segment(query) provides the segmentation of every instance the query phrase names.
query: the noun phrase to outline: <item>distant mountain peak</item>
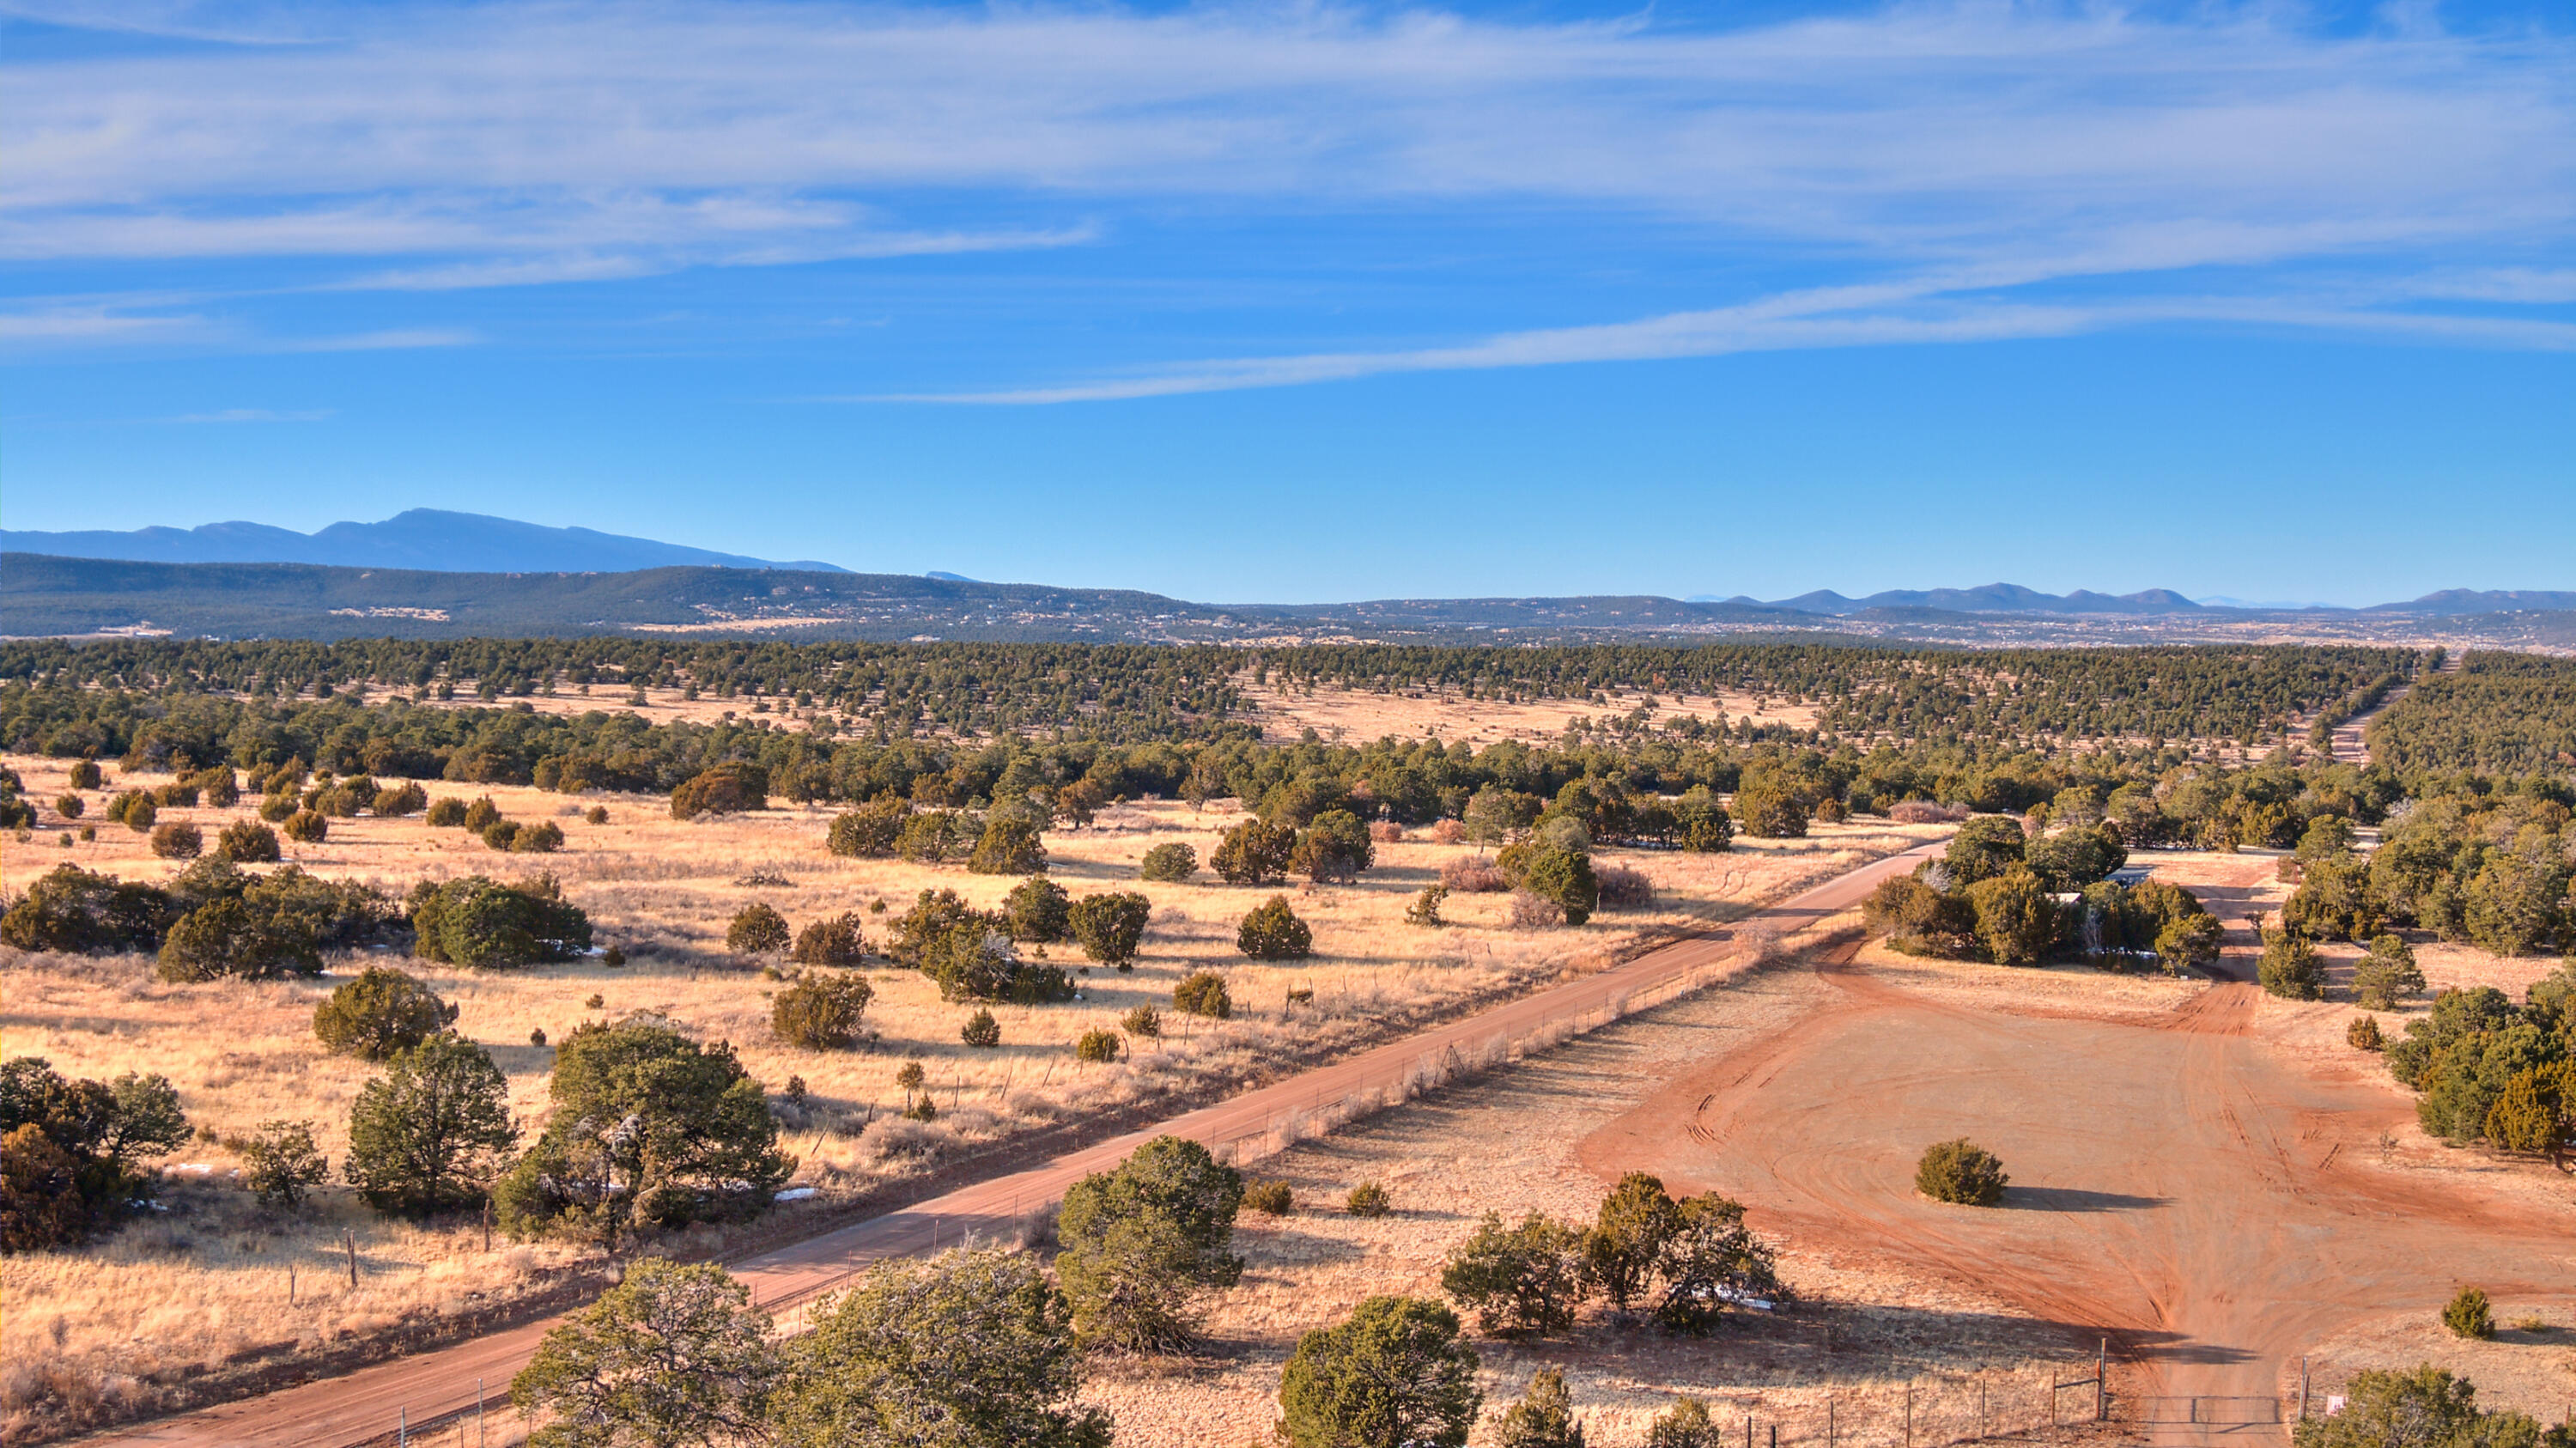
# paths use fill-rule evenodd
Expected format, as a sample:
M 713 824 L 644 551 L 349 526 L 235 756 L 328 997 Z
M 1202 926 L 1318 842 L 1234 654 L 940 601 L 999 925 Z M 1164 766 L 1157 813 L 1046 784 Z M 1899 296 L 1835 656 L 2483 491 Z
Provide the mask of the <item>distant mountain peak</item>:
M 1849 615 L 1876 609 L 1921 609 L 1965 613 L 2154 614 L 2199 612 L 2201 606 L 2174 590 L 2152 589 L 2125 595 L 2111 595 L 2080 589 L 2065 595 L 2048 594 L 2021 585 L 2001 582 L 1970 588 L 1942 588 L 1926 590 L 1886 590 L 1857 599 L 1824 589 L 1765 603 L 1740 595 L 1722 601 L 1732 604 L 1828 615 Z M 1693 602 L 1720 602 L 1712 596 L 1700 595 Z
M 416 507 L 378 523 L 338 522 L 311 534 L 245 521 L 215 522 L 191 529 L 151 527 L 130 531 L 53 532 L 0 530 L 0 550 L 78 558 L 175 563 L 299 563 L 331 566 L 477 573 L 624 572 L 675 565 L 846 572 L 836 565 L 812 561 L 778 562 L 577 527 L 558 528 L 485 515 Z

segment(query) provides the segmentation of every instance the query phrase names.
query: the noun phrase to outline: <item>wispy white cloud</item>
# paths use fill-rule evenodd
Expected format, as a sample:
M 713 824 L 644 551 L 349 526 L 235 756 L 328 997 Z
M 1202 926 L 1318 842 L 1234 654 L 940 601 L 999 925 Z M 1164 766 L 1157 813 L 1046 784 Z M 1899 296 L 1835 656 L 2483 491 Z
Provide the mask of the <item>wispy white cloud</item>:
M 1315 353 L 1186 363 L 1128 376 L 1001 390 L 824 397 L 816 401 L 1017 406 L 1124 400 L 1352 380 L 1392 374 L 1708 357 L 1751 352 L 2044 338 L 2182 322 L 2231 324 L 2255 328 L 2341 331 L 2444 343 L 2530 350 L 2576 351 L 2576 323 L 2543 319 L 2439 314 L 2379 307 L 2286 302 L 2264 297 L 2203 296 L 2041 303 L 1957 294 L 1945 283 L 1837 288 L 1786 294 L 1747 305 L 1667 314 L 1623 323 L 1512 332 L 1447 347 Z
M 205 318 L 191 315 L 148 315 L 123 313 L 104 308 L 43 308 L 0 314 L 0 344 L 15 346 L 72 346 L 119 343 L 187 340 L 210 335 L 215 329 Z
M 107 347 L 157 346 L 167 349 L 218 347 L 230 352 L 277 353 L 326 353 L 466 346 L 482 341 L 472 329 L 449 327 L 390 328 L 358 332 L 293 335 L 262 334 L 231 320 L 190 313 L 124 311 L 113 307 L 52 307 L 0 314 L 0 348 L 25 354 Z
M 329 289 L 427 291 L 553 284 L 563 282 L 618 280 L 655 275 L 696 265 L 784 265 L 816 262 L 1051 248 L 1084 244 L 1099 238 L 1097 227 L 1075 226 L 1049 229 L 976 232 L 854 234 L 802 245 L 782 243 L 739 249 L 677 248 L 623 253 L 584 252 L 461 262 L 370 273 L 330 285 Z
M 158 420 L 173 425 L 237 424 L 323 421 L 335 415 L 333 410 L 226 409 L 217 411 L 177 415 Z
M 2144 225 L 2348 225 L 2385 234 L 2451 234 L 2465 213 L 2485 232 L 2565 225 L 2576 166 L 2567 41 L 2398 34 L 2323 40 L 2254 10 L 2167 24 L 2108 10 L 1945 3 L 1730 32 L 1499 23 L 1417 11 L 915 11 L 799 5 L 566 4 L 344 10 L 350 37 L 295 49 L 9 65 L 4 249 L 30 255 L 385 254 L 809 235 L 863 223 L 847 194 L 896 188 L 1003 188 L 1024 196 L 1266 196 L 1325 203 L 1530 198 L 1652 209 L 1733 229 L 1862 245 L 1972 246 L 2020 228 L 2105 235 Z
M 329 12 L 330 34 L 300 11 L 167 0 L 0 0 L 62 23 L 243 40 L 238 46 L 0 65 L 12 102 L 0 119 L 0 257 L 33 262 L 279 257 L 359 267 L 310 285 L 414 292 L 625 279 L 669 270 L 1072 245 L 1110 233 L 1066 218 L 1179 204 L 1247 213 L 1536 211 L 1653 223 L 1856 279 L 1894 290 L 1873 300 L 1765 299 L 1630 323 L 1499 334 L 1450 346 L 1204 363 L 987 399 L 1127 396 L 1410 369 L 2083 330 L 2149 315 L 2160 275 L 2200 268 L 2376 267 L 2429 276 L 2412 301 L 2492 309 L 2568 302 L 2567 272 L 2531 262 L 2576 242 L 2576 38 L 2554 32 L 2463 35 L 2420 17 L 2363 34 L 2326 36 L 2271 3 L 2144 13 L 2107 5 L 1928 0 L 1832 18 L 1728 29 L 1476 19 L 1420 8 L 1225 7 L 1152 14 L 1114 8 L 915 9 L 824 3 L 402 3 Z M 2250 295 L 2227 319 L 2322 327 L 2389 310 Z M 2509 345 L 2553 324 L 2395 319 L 2376 327 Z M 2047 292 L 2081 278 L 2129 297 Z
M 312 353 L 349 352 L 453 347 L 471 345 L 482 340 L 478 333 L 466 328 L 397 328 L 359 333 L 274 340 L 265 344 L 265 350 Z

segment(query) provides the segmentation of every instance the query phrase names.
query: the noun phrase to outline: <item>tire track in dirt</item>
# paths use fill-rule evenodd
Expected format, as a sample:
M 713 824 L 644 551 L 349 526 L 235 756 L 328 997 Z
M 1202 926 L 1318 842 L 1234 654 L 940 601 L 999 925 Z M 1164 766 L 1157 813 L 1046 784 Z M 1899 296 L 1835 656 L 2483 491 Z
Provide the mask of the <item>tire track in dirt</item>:
M 1747 1202 L 1757 1225 L 1805 1246 L 1874 1255 L 1993 1291 L 2081 1339 L 2108 1332 L 2142 1392 L 2268 1396 L 2283 1360 L 2355 1319 L 2441 1303 L 2466 1279 L 2500 1292 L 2563 1292 L 2576 1277 L 2576 1212 L 2517 1208 L 2395 1173 L 2345 1170 L 2340 1152 L 2394 1118 L 2405 1102 L 2381 1084 L 2314 1080 L 2279 1060 L 2255 1033 L 2259 993 L 2240 979 L 2217 982 L 2162 1017 L 2088 1020 L 1936 1000 L 1852 966 L 1846 949 L 1816 967 L 1835 988 L 1821 1008 L 1679 1078 L 1582 1142 L 1580 1160 L 1607 1181 L 1628 1170 L 1653 1171 L 1679 1190 L 1722 1190 Z M 1950 1208 L 1914 1196 L 1911 1167 L 1922 1146 L 1961 1134 L 1998 1151 L 2015 1179 L 2002 1210 Z M 2251 940 L 2238 939 L 2225 965 L 2242 968 Z

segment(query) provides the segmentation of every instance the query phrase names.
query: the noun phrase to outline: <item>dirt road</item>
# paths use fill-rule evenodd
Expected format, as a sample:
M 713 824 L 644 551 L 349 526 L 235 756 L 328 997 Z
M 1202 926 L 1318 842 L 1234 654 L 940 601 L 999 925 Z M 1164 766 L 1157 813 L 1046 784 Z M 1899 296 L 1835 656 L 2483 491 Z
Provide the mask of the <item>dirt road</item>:
M 902 1212 L 869 1220 L 733 1264 L 762 1307 L 785 1308 L 830 1290 L 872 1261 L 955 1243 L 970 1232 L 988 1239 L 1012 1234 L 1026 1214 L 1055 1199 L 1080 1176 L 1111 1167 L 1154 1134 L 1179 1134 L 1216 1146 L 1267 1139 L 1300 1116 L 1327 1116 L 1346 1102 L 1402 1093 L 1408 1081 L 1451 1060 L 1479 1061 L 1492 1049 L 1605 1017 L 1634 996 L 1672 985 L 1744 950 L 1743 937 L 1754 929 L 1790 934 L 1854 906 L 1882 879 L 1908 870 L 1940 847 L 1936 843 L 1874 862 L 1759 913 L 1725 932 L 1668 946 L 1629 962 L 1161 1124 L 1056 1158 L 1044 1166 L 970 1186 Z M 340 1448 L 474 1411 L 478 1391 L 497 1403 L 551 1320 L 256 1398 L 114 1431 L 82 1441 L 93 1444 L 216 1445 L 258 1444 L 284 1448 Z
M 2135 1394 L 2268 1398 L 2304 1347 L 2357 1319 L 2437 1306 L 2470 1281 L 2506 1299 L 2565 1294 L 2576 1281 L 2576 1215 L 2506 1208 L 2375 1166 L 2367 1144 L 2405 1112 L 2402 1101 L 2377 1084 L 2321 1082 L 2280 1059 L 2251 1034 L 2259 995 L 2251 983 L 2223 982 L 2146 1025 L 2024 1015 L 1931 999 L 1852 969 L 1828 969 L 1841 1001 L 1676 1082 L 1585 1142 L 1583 1160 L 1604 1178 L 1632 1169 L 1761 1204 L 1763 1229 L 1945 1270 L 2073 1330 L 2109 1333 L 2126 1369 L 2113 1386 Z M 1912 1192 L 1913 1163 L 1927 1144 L 1967 1135 L 2001 1156 L 2013 1180 L 2001 1210 L 1940 1206 Z
M 2370 763 L 2369 749 L 2365 736 L 2367 726 L 2375 718 L 2406 697 L 2413 687 L 2409 684 L 2395 687 L 2375 706 L 2348 719 L 2331 731 L 2330 747 L 2333 758 L 2338 762 L 2364 766 Z M 2454 649 L 2447 653 L 2436 673 L 2456 673 L 2465 658 L 2464 651 Z

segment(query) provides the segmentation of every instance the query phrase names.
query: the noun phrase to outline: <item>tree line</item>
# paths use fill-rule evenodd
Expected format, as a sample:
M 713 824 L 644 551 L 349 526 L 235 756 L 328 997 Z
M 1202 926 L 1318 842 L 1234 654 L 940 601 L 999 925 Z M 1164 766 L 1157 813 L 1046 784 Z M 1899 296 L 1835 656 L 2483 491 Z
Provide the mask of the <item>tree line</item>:
M 747 702 L 745 711 L 825 713 L 840 730 L 886 736 L 1052 731 L 1125 741 L 1198 737 L 1242 726 L 1250 706 L 1236 678 L 1293 692 L 1325 687 L 1509 702 L 1605 704 L 1607 691 L 1642 691 L 1651 697 L 1732 692 L 1816 707 L 1823 729 L 1855 738 L 2051 741 L 2230 739 L 2248 744 L 2285 737 L 2290 720 L 2346 703 L 2388 677 L 2412 677 L 2421 661 L 2405 650 L 2354 647 L 2248 646 L 1955 651 L 1805 644 L 1609 645 L 1510 649 L 1380 645 L 1243 649 L 1197 646 L 692 642 L 594 636 L 558 639 L 21 642 L 0 645 L 0 683 L 157 694 L 222 693 L 280 700 L 367 689 L 449 699 L 464 691 L 489 702 L 573 692 L 620 694 L 646 686 Z M 1665 718 L 1664 725 L 1702 735 L 1724 721 Z M 1740 735 L 1765 726 L 1739 718 Z
M 2576 660 L 2509 653 L 2471 652 L 2457 672 L 2428 675 L 2403 699 L 2373 719 L 2364 731 L 2374 755 L 2402 769 L 2479 772 L 2508 775 L 2576 770 Z
M 862 803 L 890 796 L 933 807 L 988 807 L 992 800 L 1040 791 L 1075 819 L 1119 797 L 1237 798 L 1262 808 L 1278 793 L 1336 792 L 1366 817 L 1417 823 L 1463 815 L 1471 798 L 1488 787 L 1551 799 L 1572 780 L 1590 779 L 1626 796 L 1681 796 L 1697 786 L 1722 794 L 1768 778 L 1765 808 L 1738 804 L 1738 822 L 1762 834 L 1761 821 L 1819 807 L 1874 813 L 1910 799 L 2019 812 L 2079 787 L 2104 797 L 2152 788 L 2155 813 L 2134 812 L 2142 843 L 2293 844 L 2304 821 L 2296 797 L 2315 787 L 2347 795 L 2335 811 L 2363 822 L 2404 796 L 2462 788 L 2486 791 L 2565 790 L 2564 773 L 2474 777 L 2422 768 L 2293 766 L 2277 755 L 2250 766 L 2223 769 L 2184 746 L 2125 746 L 2075 752 L 1973 740 L 1858 743 L 1811 734 L 1785 739 L 1685 738 L 1668 731 L 1621 737 L 1583 734 L 1549 745 L 1387 738 L 1364 743 L 1259 741 L 1248 733 L 1124 743 L 1093 738 L 848 739 L 777 728 L 772 721 L 658 722 L 607 708 L 571 716 L 517 708 L 444 709 L 349 698 L 288 702 L 55 688 L 0 687 L 0 741 L 19 752 L 116 760 L 130 770 L 325 770 L 337 776 L 535 785 L 574 794 L 592 789 L 670 794 L 711 771 L 731 768 L 736 804 L 768 799 Z M 1651 815 L 1635 832 L 1653 838 L 1679 825 Z

